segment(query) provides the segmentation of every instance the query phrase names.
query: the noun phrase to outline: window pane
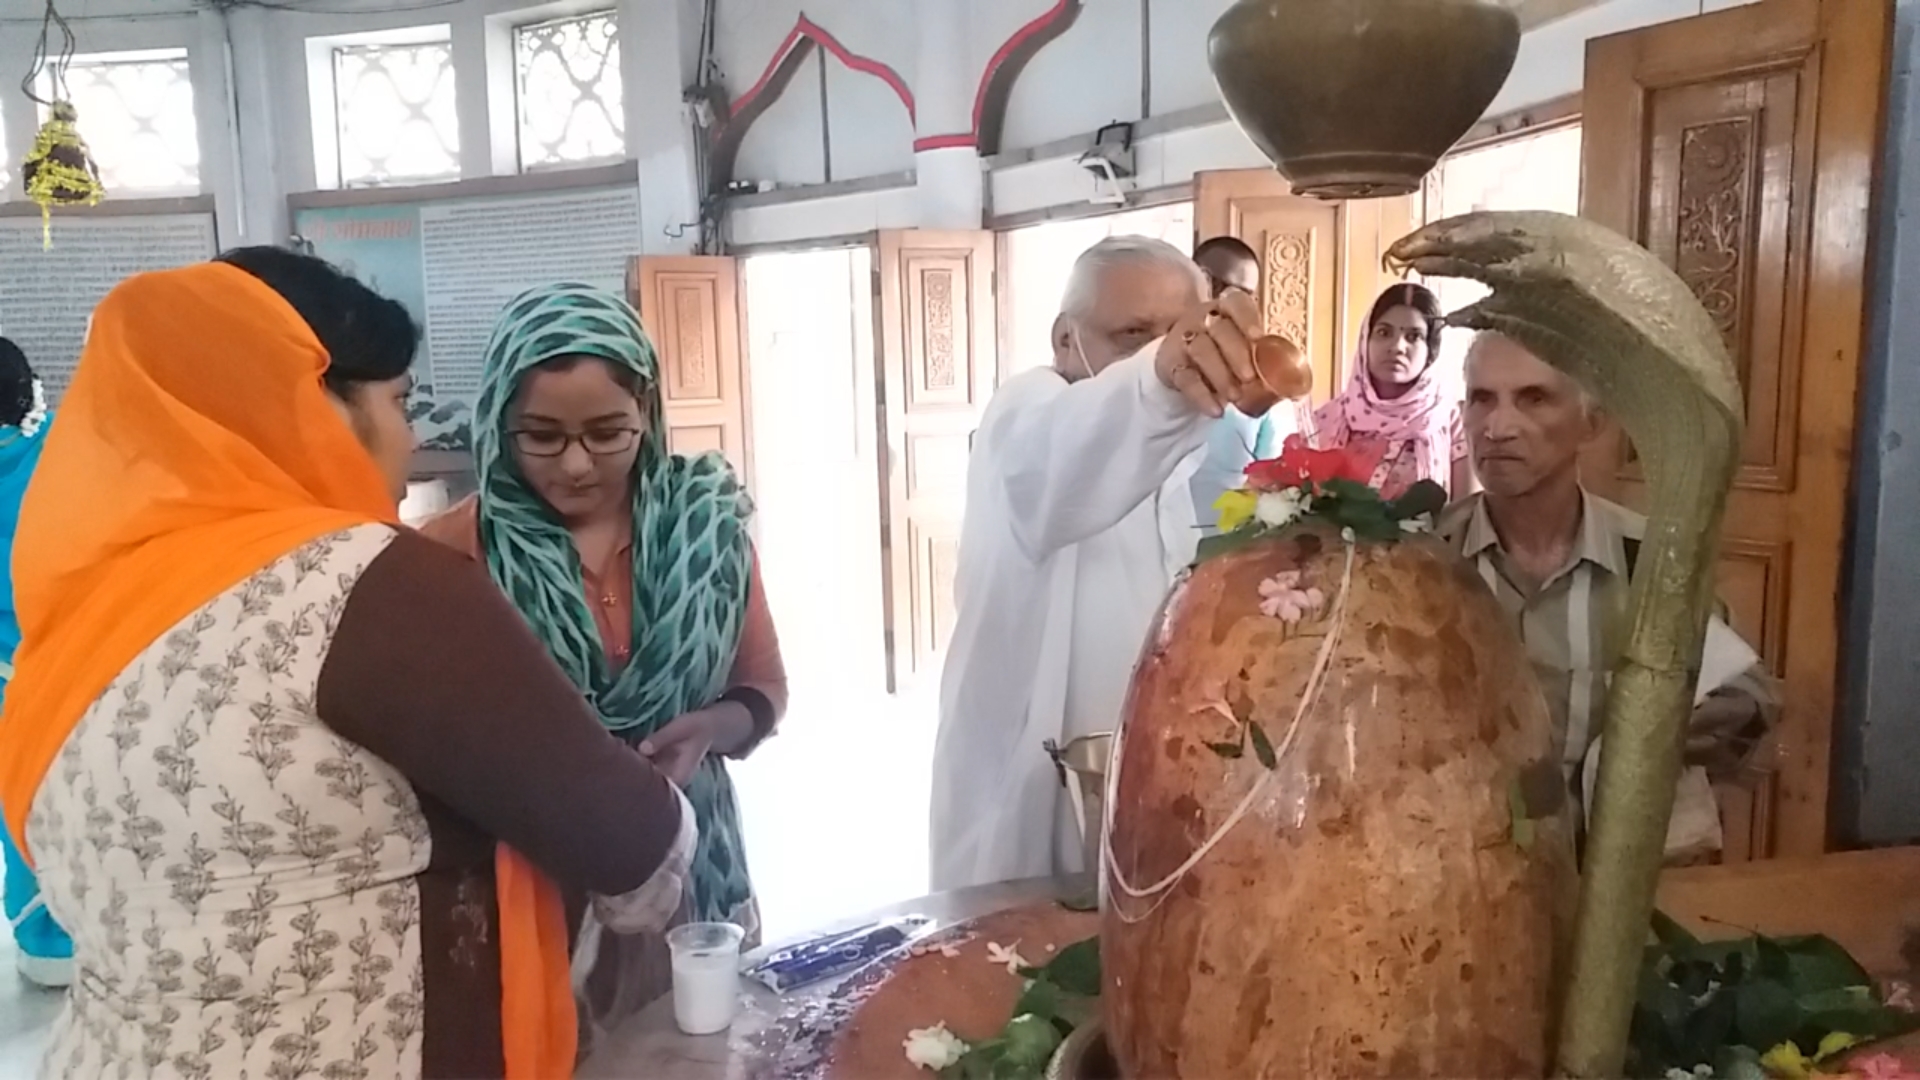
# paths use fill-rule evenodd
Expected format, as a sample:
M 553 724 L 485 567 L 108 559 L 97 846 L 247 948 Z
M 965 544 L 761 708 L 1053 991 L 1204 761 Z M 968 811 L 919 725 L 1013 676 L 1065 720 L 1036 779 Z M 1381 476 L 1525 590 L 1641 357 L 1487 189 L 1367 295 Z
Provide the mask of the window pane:
M 460 172 L 454 74 L 448 41 L 415 44 L 345 46 L 334 49 L 334 58 L 340 175 L 345 186 L 375 186 L 383 184 L 457 179 Z
M 1430 221 L 1480 210 L 1544 210 L 1578 214 L 1581 154 L 1581 126 L 1572 124 L 1447 156 L 1428 177 L 1425 195 L 1425 218 Z M 1462 278 L 1436 278 L 1425 282 L 1436 294 L 1444 310 L 1452 311 L 1484 298 L 1489 290 L 1478 282 Z M 1471 336 L 1464 330 L 1450 330 L 1443 336 L 1442 361 L 1456 366 L 1463 358 Z
M 76 56 L 66 71 L 67 96 L 77 110 L 77 128 L 97 164 L 108 196 L 194 193 L 200 191 L 200 158 L 188 61 L 184 50 L 123 58 Z M 49 76 L 41 77 L 41 96 L 51 98 L 56 95 Z M 40 107 L 40 122 L 47 120 L 48 108 Z
M 614 12 L 607 12 L 518 28 L 515 32 L 515 57 L 520 119 L 520 157 L 523 170 L 561 164 L 617 159 L 625 155 L 617 21 Z

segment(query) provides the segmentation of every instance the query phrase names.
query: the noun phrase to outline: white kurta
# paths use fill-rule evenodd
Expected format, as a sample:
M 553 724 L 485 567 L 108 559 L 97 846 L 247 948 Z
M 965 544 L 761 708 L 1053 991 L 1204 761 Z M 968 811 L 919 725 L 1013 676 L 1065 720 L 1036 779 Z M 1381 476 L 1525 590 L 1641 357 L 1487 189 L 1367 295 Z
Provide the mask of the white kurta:
M 934 890 L 1082 870 L 1082 850 L 1068 801 L 1042 743 L 1117 728 L 1130 675 L 1154 615 L 1175 573 L 1191 561 L 1199 533 L 1189 486 L 1211 421 L 1158 381 L 1151 364 L 1158 342 L 1095 376 L 1070 385 L 1052 369 L 1029 370 L 1006 382 L 993 397 L 976 435 L 968 471 L 967 506 L 955 580 L 956 622 L 943 673 L 932 791 L 931 876 Z

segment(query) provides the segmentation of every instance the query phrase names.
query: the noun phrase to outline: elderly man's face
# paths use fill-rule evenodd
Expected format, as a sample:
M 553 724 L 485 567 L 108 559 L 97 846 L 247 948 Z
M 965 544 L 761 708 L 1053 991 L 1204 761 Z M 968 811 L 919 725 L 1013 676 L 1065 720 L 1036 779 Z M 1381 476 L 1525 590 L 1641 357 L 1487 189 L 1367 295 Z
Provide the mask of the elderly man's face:
M 1573 380 L 1508 338 L 1484 334 L 1476 339 L 1466 361 L 1466 401 L 1463 419 L 1477 477 L 1488 493 L 1509 498 L 1526 494 L 1551 478 L 1574 473 L 1581 447 L 1597 433 L 1597 424 Z
M 1116 361 L 1134 354 L 1168 332 L 1177 320 L 1203 298 L 1197 289 L 1194 276 L 1168 266 L 1143 262 L 1114 264 L 1102 273 L 1093 307 L 1078 320 L 1063 313 L 1053 325 L 1055 368 L 1070 379 L 1098 373 Z

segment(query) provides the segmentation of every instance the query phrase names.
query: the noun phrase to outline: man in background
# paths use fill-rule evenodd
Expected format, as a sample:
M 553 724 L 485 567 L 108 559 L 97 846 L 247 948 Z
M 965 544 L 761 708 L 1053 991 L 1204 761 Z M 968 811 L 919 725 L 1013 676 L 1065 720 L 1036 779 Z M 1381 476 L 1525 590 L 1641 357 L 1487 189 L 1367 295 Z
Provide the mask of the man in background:
M 1612 672 L 1625 641 L 1628 595 L 1645 531 L 1645 517 L 1584 490 L 1578 480 L 1579 451 L 1601 431 L 1597 408 L 1575 381 L 1508 337 L 1483 332 L 1473 340 L 1465 361 L 1466 399 L 1463 422 L 1481 492 L 1456 501 L 1442 514 L 1436 531 L 1464 555 L 1516 623 L 1549 705 L 1571 789 L 1587 800 Z M 1779 714 L 1779 686 L 1750 647 L 1717 615 L 1711 619 L 1687 745 L 1688 774 L 1681 779 L 1669 856 L 1701 853 L 1672 850 L 1678 832 L 1695 823 L 1718 840 L 1717 814 L 1709 781 L 1730 775 L 1743 765 Z
M 1214 534 L 1217 515 L 1214 504 L 1222 493 L 1242 486 L 1245 467 L 1253 461 L 1274 457 L 1285 437 L 1301 430 L 1299 404 L 1283 401 L 1263 417 L 1248 417 L 1232 406 L 1208 433 L 1205 455 L 1191 482 L 1192 499 L 1203 533 Z M 1197 246 L 1192 259 L 1207 277 L 1211 295 L 1217 299 L 1230 289 L 1260 298 L 1261 262 L 1253 249 L 1237 237 L 1225 235 L 1208 239 Z
M 999 387 L 983 417 L 969 461 L 966 510 L 955 582 L 956 622 L 943 673 L 932 792 L 931 857 L 934 890 L 1082 870 L 1082 838 L 1043 744 L 1116 730 L 1135 659 L 1174 574 L 1191 561 L 1198 538 L 1188 480 L 1208 430 L 1253 374 L 1250 341 L 1261 332 L 1252 297 L 1236 291 L 1212 300 L 1200 268 L 1170 244 L 1142 237 L 1117 235 L 1098 243 L 1076 261 L 1052 333 L 1053 365 L 1022 372 Z
M 12 661 L 20 642 L 20 626 L 14 607 L 11 556 L 22 500 L 44 443 L 51 416 L 45 391 L 23 352 L 10 339 L 0 338 L 0 696 L 13 676 Z M 68 986 L 72 973 L 72 940 L 52 918 L 41 899 L 37 879 L 5 830 L 0 828 L 0 846 L 4 847 L 5 875 L 2 906 L 16 944 L 18 969 L 28 981 L 51 989 Z

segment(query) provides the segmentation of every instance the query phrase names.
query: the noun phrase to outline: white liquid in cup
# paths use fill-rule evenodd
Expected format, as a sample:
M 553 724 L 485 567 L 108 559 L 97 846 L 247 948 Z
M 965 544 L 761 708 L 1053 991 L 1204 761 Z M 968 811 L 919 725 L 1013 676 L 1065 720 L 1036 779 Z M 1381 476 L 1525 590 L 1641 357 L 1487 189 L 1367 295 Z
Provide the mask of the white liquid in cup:
M 687 1035 L 701 1036 L 727 1031 L 739 1010 L 740 982 L 740 948 L 745 931 L 730 923 L 697 923 L 677 927 L 667 933 L 673 979 L 673 1002 L 676 1025 Z

